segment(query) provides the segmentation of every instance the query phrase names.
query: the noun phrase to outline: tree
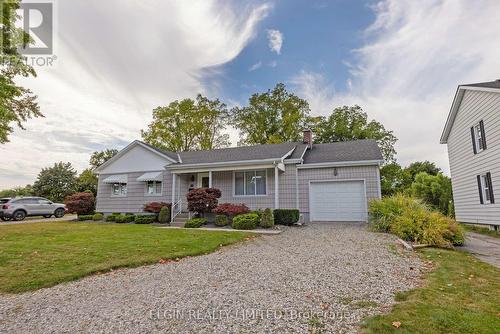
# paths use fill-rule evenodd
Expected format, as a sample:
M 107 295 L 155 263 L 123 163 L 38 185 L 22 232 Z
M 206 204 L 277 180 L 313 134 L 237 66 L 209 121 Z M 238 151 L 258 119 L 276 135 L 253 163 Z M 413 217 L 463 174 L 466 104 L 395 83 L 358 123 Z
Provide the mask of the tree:
M 388 163 L 395 162 L 395 158 L 396 152 L 394 146 L 397 140 L 392 131 L 386 130 L 382 124 L 374 120 L 368 121 L 368 116 L 358 104 L 353 106 L 344 106 L 335 108 L 331 114 L 327 117 L 321 116 L 313 117 L 308 119 L 309 126 L 313 131 L 315 137 L 314 141 L 317 143 L 327 143 L 339 141 L 345 141 L 361 139 L 373 139 L 377 141 L 381 149 L 384 160 Z
M 85 215 L 94 213 L 95 205 L 95 199 L 94 195 L 90 192 L 79 192 L 68 196 L 63 200 L 67 210 L 71 213 L 75 213 L 79 215 Z
M 71 163 L 67 163 L 59 162 L 60 163 L 55 163 L 53 167 L 43 168 L 38 175 L 33 187 L 34 195 L 45 197 L 55 202 L 62 202 L 66 196 L 74 193 L 77 189 L 76 171 L 72 167 Z
M 33 117 L 43 117 L 36 100 L 37 97 L 28 89 L 17 85 L 15 81 L 16 77 L 27 77 L 31 76 L 36 77 L 36 73 L 32 66 L 28 65 L 23 59 L 18 51 L 18 47 L 28 44 L 32 42 L 28 34 L 20 28 L 16 27 L 15 23 L 20 18 L 16 11 L 19 7 L 20 0 L 12 0 L 10 1 L 2 1 L 1 6 L 2 14 L 2 18 L 0 33 L 0 57 L 1 61 L 0 66 L 0 143 L 8 142 L 8 136 L 13 130 L 11 124 L 16 123 L 19 128 L 24 129 L 23 123 Z
M 81 172 L 77 179 L 77 191 L 83 192 L 88 191 L 92 192 L 96 197 L 97 192 L 98 178 L 91 169 L 86 169 Z
M 33 190 L 31 185 L 27 185 L 24 187 L 17 187 L 0 191 L 0 198 L 11 197 L 28 196 L 32 196 L 33 194 Z
M 428 204 L 435 209 L 446 215 L 449 215 L 453 213 L 453 203 L 451 179 L 441 173 L 434 175 L 430 175 L 425 172 L 420 172 L 415 176 L 415 180 L 411 186 L 411 191 L 413 195 L 424 200 Z
M 91 168 L 91 170 L 95 170 L 96 168 L 100 166 L 113 157 L 118 153 L 118 150 L 114 149 L 105 149 L 107 150 L 93 152 L 91 156 L 89 161 Z
M 396 162 L 392 162 L 381 167 L 380 171 L 381 185 L 381 190 L 382 196 L 389 196 L 399 192 L 404 192 L 407 187 L 409 176 L 407 172 L 398 164 Z
M 211 100 L 199 94 L 195 100 L 191 99 L 187 99 L 171 102 L 167 107 L 158 107 L 153 110 L 153 120 L 148 126 L 148 130 L 141 130 L 141 134 L 144 141 L 156 147 L 175 152 L 204 149 L 211 149 L 229 146 L 228 135 L 221 133 L 225 128 L 225 124 L 228 114 L 226 105 L 217 99 Z
M 412 163 L 405 168 L 411 178 L 412 183 L 415 179 L 416 175 L 420 173 L 420 172 L 424 172 L 430 175 L 438 175 L 441 171 L 441 169 L 437 167 L 434 163 L 427 161 L 418 161 Z
M 308 102 L 291 93 L 287 92 L 284 84 L 278 83 L 274 89 L 260 94 L 254 94 L 250 97 L 248 106 L 242 107 L 236 107 L 231 110 L 231 122 L 240 132 L 241 142 L 248 145 L 280 143 L 290 141 L 297 141 L 301 140 L 302 132 L 306 125 L 306 121 L 310 111 Z

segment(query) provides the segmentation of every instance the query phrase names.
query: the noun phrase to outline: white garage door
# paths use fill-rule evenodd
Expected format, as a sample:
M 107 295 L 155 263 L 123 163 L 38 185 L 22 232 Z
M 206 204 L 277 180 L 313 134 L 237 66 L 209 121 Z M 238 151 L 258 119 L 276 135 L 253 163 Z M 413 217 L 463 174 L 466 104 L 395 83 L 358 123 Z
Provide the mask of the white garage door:
M 366 221 L 367 212 L 366 207 L 366 199 L 364 181 L 322 181 L 320 182 L 310 182 L 310 209 L 311 221 Z

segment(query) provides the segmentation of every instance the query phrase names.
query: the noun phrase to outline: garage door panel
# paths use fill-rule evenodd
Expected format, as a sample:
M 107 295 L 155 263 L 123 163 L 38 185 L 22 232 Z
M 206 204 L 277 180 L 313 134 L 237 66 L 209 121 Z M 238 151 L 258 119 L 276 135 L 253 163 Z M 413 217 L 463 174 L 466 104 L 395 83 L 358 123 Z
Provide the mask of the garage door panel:
M 325 181 L 323 182 L 312 182 L 310 188 L 310 212 L 312 221 L 366 221 L 366 197 L 363 181 Z

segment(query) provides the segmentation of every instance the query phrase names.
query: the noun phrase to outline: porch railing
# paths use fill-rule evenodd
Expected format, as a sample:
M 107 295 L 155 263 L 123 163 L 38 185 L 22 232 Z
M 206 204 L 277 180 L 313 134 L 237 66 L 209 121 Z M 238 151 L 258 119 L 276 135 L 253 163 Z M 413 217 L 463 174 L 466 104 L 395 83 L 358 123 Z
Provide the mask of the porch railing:
M 171 222 L 173 222 L 176 216 L 180 214 L 182 210 L 182 200 L 180 199 L 172 205 L 172 213 Z

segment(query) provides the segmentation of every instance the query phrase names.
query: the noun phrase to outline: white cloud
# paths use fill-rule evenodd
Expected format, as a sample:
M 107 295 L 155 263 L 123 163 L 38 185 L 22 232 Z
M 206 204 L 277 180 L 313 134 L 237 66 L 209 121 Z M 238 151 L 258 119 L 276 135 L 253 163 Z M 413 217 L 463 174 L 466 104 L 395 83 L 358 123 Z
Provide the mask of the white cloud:
M 279 30 L 269 29 L 267 31 L 268 45 L 271 51 L 275 52 L 279 55 L 281 53 L 281 49 L 283 44 L 283 35 Z
M 258 69 L 262 66 L 262 62 L 260 61 L 256 63 L 251 66 L 248 70 L 250 72 L 254 71 Z
M 327 114 L 334 106 L 358 103 L 371 117 L 381 121 L 388 129 L 392 129 L 399 140 L 397 147 L 399 161 L 404 164 L 417 160 L 434 160 L 447 172 L 448 162 L 445 145 L 440 145 L 439 140 L 457 85 L 463 83 L 488 81 L 500 78 L 500 44 L 493 42 L 500 38 L 497 24 L 500 20 L 500 7 L 497 1 L 480 0 L 474 1 L 459 0 L 435 1 L 388 0 L 379 3 L 375 8 L 376 20 L 366 31 L 367 44 L 354 52 L 357 62 L 351 62 L 351 77 L 348 82 L 349 90 L 343 93 L 335 92 L 334 87 L 325 80 L 323 75 L 317 73 L 301 72 L 292 81 L 310 102 L 315 114 Z
M 0 189 L 33 182 L 40 169 L 59 161 L 69 161 L 80 171 L 87 167 L 89 156 L 92 151 L 110 147 L 122 148 L 125 143 L 140 137 L 139 131 L 150 122 L 152 109 L 175 99 L 194 96 L 198 92 L 205 93 L 217 83 L 212 81 L 205 87 L 202 80 L 214 72 L 213 68 L 233 60 L 255 35 L 258 23 L 265 17 L 271 8 L 269 4 L 242 7 L 238 2 L 229 2 L 200 0 L 185 2 L 145 0 L 139 3 L 131 1 L 117 1 L 80 0 L 57 3 L 58 18 L 57 45 L 58 66 L 54 69 L 39 69 L 37 78 L 21 79 L 19 83 L 32 89 L 39 97 L 39 104 L 46 118 L 30 120 L 26 123 L 26 131 L 16 130 L 11 137 L 11 142 L 0 146 L 3 163 L 0 169 Z M 130 22 L 138 23 L 131 28 Z

